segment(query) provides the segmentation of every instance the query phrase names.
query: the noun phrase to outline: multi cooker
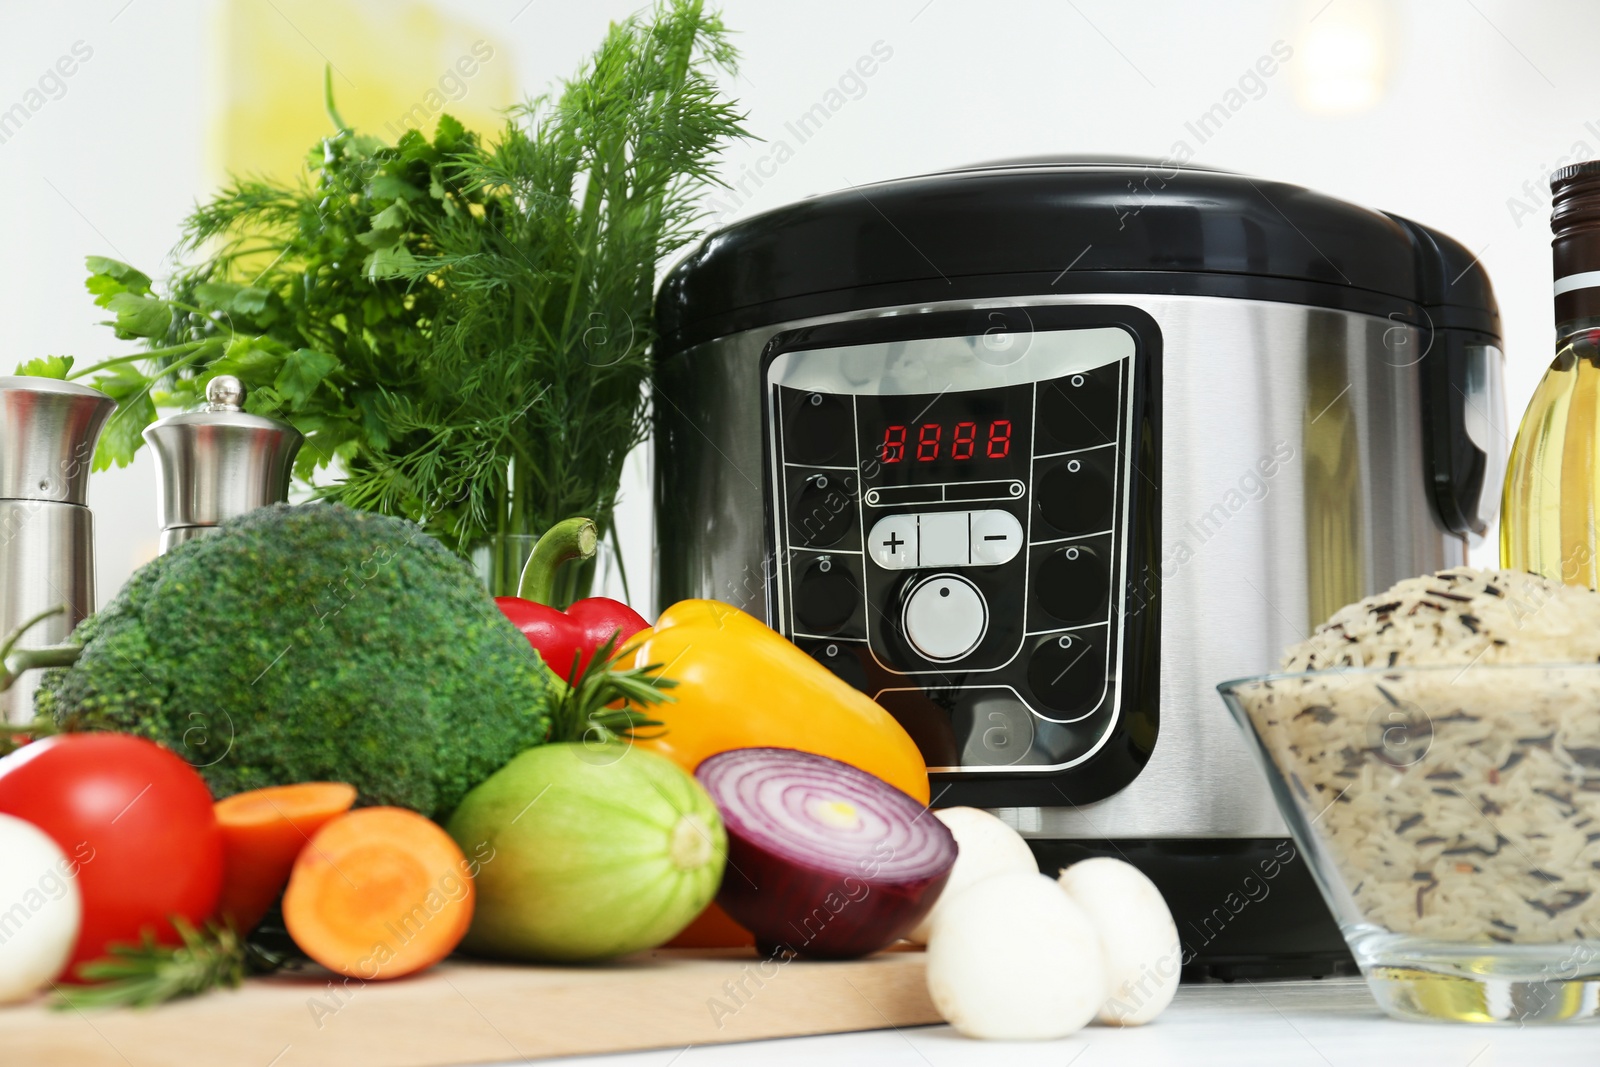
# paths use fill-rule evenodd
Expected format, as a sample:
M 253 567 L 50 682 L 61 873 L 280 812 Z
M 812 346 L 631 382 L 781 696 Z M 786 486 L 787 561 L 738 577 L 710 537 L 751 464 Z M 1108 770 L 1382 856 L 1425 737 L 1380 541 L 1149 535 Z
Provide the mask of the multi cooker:
M 1047 869 L 1087 854 L 1117 854 L 1143 867 L 1166 892 L 1180 925 L 1189 972 L 1223 976 L 1336 972 L 1348 966 L 1344 948 L 1213 685 L 1264 670 L 1336 608 L 1409 576 L 1465 562 L 1468 546 L 1493 520 L 1507 450 L 1498 312 L 1488 278 L 1469 250 L 1426 226 L 1287 184 L 1202 168 L 1132 160 L 1048 159 L 1004 162 L 849 189 L 757 215 L 710 235 L 667 275 L 659 296 L 654 393 L 658 603 L 712 596 L 756 614 L 891 712 L 923 749 L 938 804 L 988 807 L 1027 836 Z

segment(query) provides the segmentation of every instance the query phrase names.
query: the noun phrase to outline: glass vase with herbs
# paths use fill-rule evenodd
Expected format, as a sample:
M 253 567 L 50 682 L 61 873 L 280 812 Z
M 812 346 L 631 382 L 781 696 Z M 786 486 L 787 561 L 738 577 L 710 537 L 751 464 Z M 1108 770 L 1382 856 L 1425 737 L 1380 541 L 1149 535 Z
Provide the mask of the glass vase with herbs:
M 695 0 L 670 0 L 614 26 L 589 62 L 557 93 L 511 108 L 498 135 L 487 139 L 442 115 L 432 139 L 413 129 L 392 145 L 348 127 L 326 89 L 333 132 L 310 151 L 301 182 L 236 179 L 187 218 L 173 278 L 159 292 L 149 276 L 124 263 L 91 256 L 88 286 L 119 338 L 143 341 L 141 351 L 75 370 L 70 359 L 37 360 L 26 371 L 90 380 L 120 402 L 96 454 L 96 468 L 130 463 L 159 407 L 197 405 L 210 378 L 230 373 L 246 384 L 248 411 L 285 417 L 306 436 L 295 470 L 322 498 L 413 520 L 464 555 L 488 550 L 492 593 L 514 594 L 525 548 L 546 528 L 573 515 L 591 516 L 615 546 L 614 509 L 624 459 L 644 438 L 656 265 L 695 237 L 719 153 L 744 132 L 741 115 L 716 84 L 737 58 L 720 19 Z M 588 593 L 593 566 L 564 573 L 552 599 L 560 606 Z

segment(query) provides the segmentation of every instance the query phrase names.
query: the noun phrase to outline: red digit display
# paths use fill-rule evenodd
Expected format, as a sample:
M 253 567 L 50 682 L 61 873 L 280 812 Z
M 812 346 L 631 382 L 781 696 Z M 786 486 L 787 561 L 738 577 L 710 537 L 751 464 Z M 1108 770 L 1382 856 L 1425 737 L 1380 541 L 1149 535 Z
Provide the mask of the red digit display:
M 886 428 L 880 454 L 881 461 L 886 464 L 899 463 L 905 458 L 905 447 L 907 436 L 907 427 L 903 425 L 891 425 Z
M 958 461 L 971 459 L 975 450 L 976 426 L 975 422 L 959 422 L 955 426 L 951 450 L 951 458 Z
M 889 424 L 884 428 L 877 454 L 882 464 L 899 464 L 910 460 L 913 444 L 917 463 L 957 463 L 979 459 L 979 437 L 982 424 L 976 421 L 966 420 L 950 423 L 930 421 L 913 426 L 905 424 Z M 1010 454 L 1015 425 L 1011 419 L 994 419 L 988 422 L 982 456 L 990 460 L 1005 460 Z M 948 430 L 950 435 L 947 442 L 944 436 Z
M 1010 420 L 1001 419 L 992 421 L 989 428 L 987 447 L 987 458 L 996 459 L 1005 458 L 1009 453 L 1011 440 L 1012 424 Z

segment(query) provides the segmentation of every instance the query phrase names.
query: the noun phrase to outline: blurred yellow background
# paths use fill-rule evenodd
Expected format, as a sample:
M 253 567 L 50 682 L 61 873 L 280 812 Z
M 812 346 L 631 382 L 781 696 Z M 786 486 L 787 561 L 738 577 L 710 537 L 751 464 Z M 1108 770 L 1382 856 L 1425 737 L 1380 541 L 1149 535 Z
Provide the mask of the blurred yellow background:
M 487 28 L 426 3 L 364 0 L 228 0 L 218 10 L 217 103 L 206 161 L 218 184 L 230 175 L 293 178 L 306 152 L 332 129 L 323 105 L 324 70 L 331 65 L 335 100 L 341 116 L 358 130 L 392 143 L 410 127 L 431 136 L 440 113 L 448 112 L 469 128 L 489 134 L 503 123 L 499 112 L 518 96 L 511 48 Z

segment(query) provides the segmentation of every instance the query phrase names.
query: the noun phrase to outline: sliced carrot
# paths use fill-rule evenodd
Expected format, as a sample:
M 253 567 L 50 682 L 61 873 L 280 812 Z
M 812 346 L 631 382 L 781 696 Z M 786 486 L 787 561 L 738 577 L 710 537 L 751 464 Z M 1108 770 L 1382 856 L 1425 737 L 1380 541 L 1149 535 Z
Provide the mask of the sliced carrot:
M 714 900 L 683 930 L 665 945 L 669 948 L 717 948 L 754 946 L 755 936 L 730 917 Z
M 326 823 L 351 809 L 358 791 L 351 785 L 333 782 L 310 782 L 260 789 L 234 795 L 217 802 L 214 807 L 224 844 L 224 883 L 217 910 L 219 916 L 231 920 L 238 931 L 248 934 L 260 921 L 287 884 L 296 857 L 308 841 Z
M 452 839 L 438 825 L 411 810 L 389 807 L 359 809 L 334 819 L 317 832 L 296 860 L 282 904 L 287 931 L 301 950 L 330 971 L 367 980 L 398 977 L 426 968 L 447 956 L 466 934 L 473 912 L 475 893 L 466 858 Z

